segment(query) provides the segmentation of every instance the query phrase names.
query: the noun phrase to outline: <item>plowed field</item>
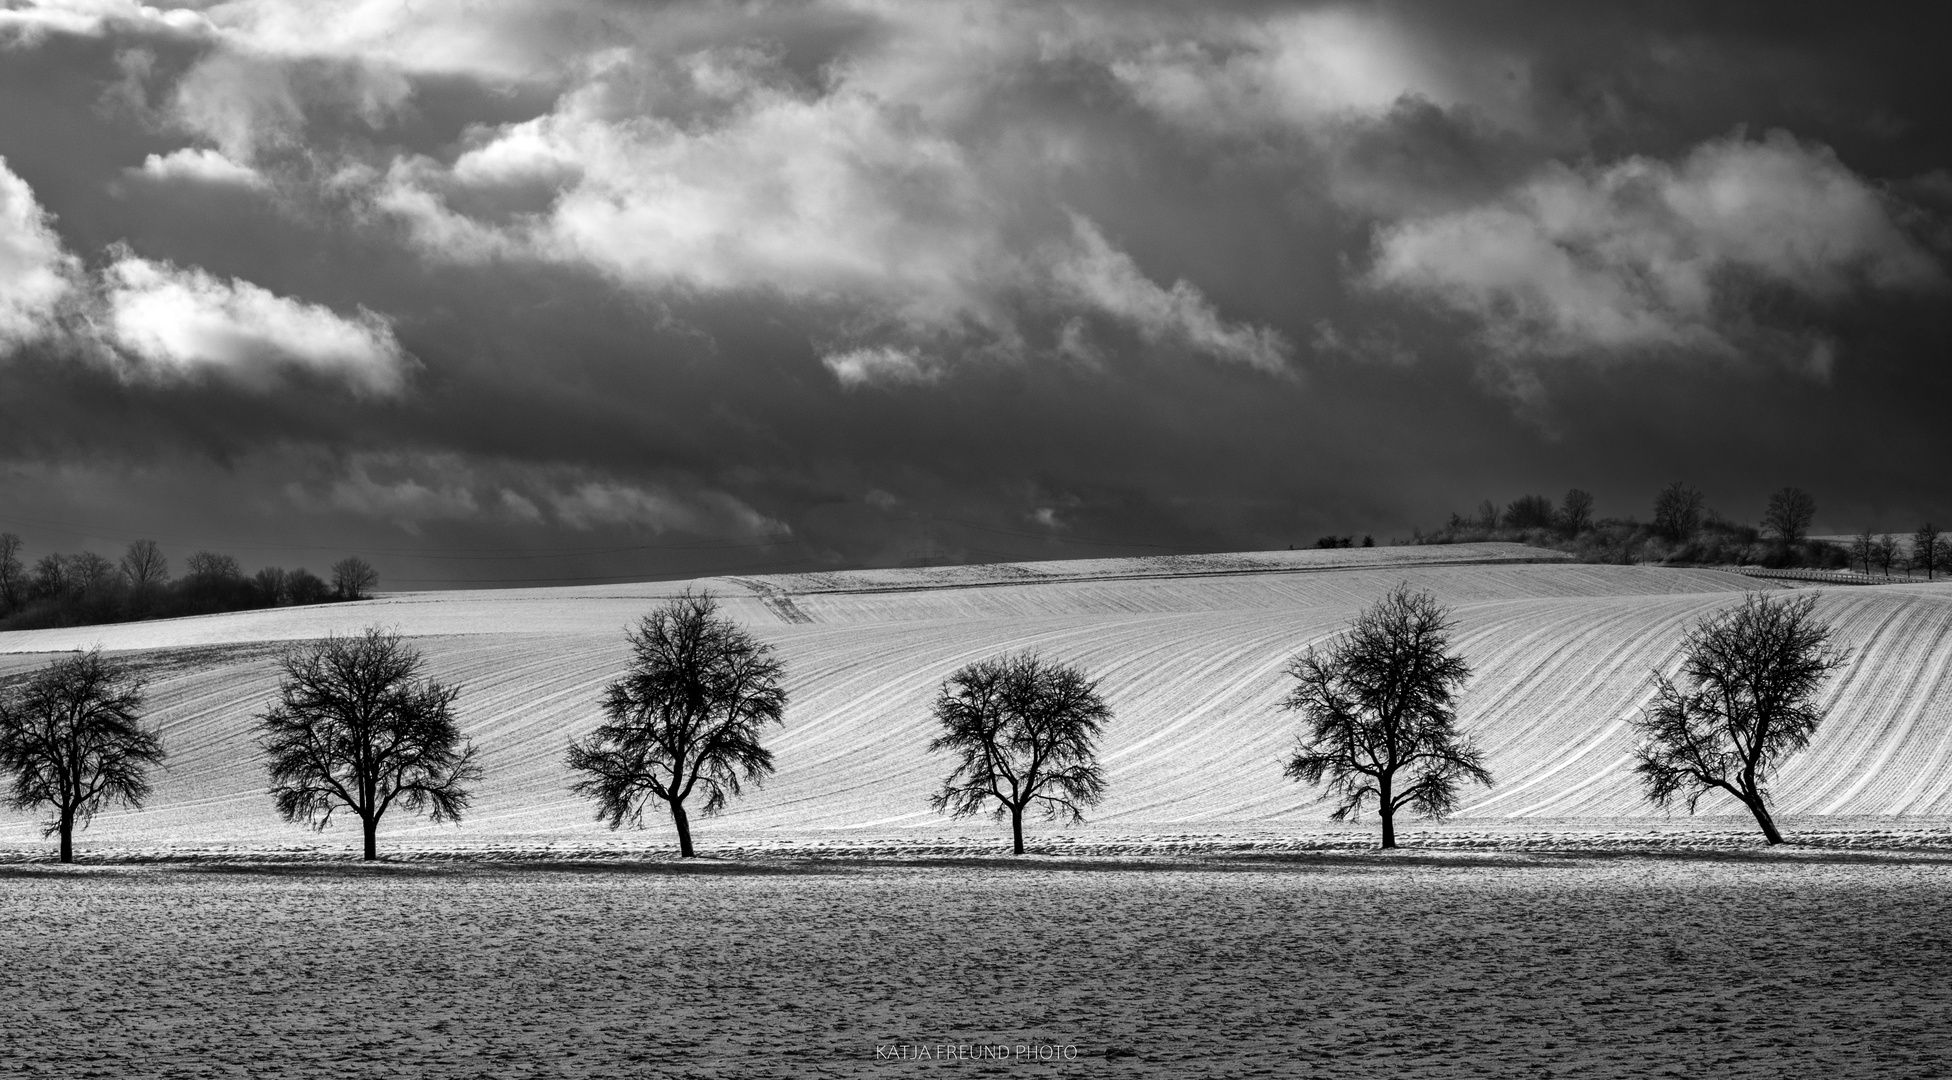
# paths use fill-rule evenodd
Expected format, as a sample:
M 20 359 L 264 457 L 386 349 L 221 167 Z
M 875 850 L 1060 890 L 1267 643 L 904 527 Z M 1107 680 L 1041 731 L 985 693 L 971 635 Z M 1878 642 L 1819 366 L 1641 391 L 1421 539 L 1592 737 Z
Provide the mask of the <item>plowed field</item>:
M 1280 836 L 1323 829 L 1324 807 L 1280 773 L 1297 721 L 1277 709 L 1286 658 L 1344 625 L 1354 612 L 1400 580 L 1430 589 L 1457 611 L 1460 647 L 1475 670 L 1462 713 L 1489 751 L 1497 787 L 1474 791 L 1452 830 L 1567 821 L 1665 822 L 1641 800 L 1628 772 L 1629 719 L 1646 699 L 1650 671 L 1673 665 L 1682 628 L 1748 589 L 1783 586 L 1716 571 L 1518 561 L 1550 554 L 1506 545 L 1461 545 L 727 579 L 598 588 L 396 595 L 362 603 L 105 627 L 0 634 L 0 677 L 47 662 L 47 652 L 101 645 L 144 663 L 151 677 L 151 710 L 172 756 L 146 811 L 103 813 L 84 836 L 81 851 L 165 852 L 201 845 L 346 849 L 356 837 L 336 827 L 320 837 L 276 819 L 252 740 L 253 717 L 274 695 L 276 644 L 379 622 L 414 637 L 436 677 L 464 686 L 458 707 L 488 771 L 468 822 L 436 829 L 402 818 L 382 827 L 383 845 L 662 847 L 671 840 L 664 828 L 612 838 L 566 790 L 565 744 L 595 725 L 598 690 L 621 669 L 624 626 L 688 584 L 712 589 L 729 612 L 782 651 L 793 697 L 786 724 L 769 734 L 779 773 L 719 818 L 699 823 L 701 845 L 993 839 L 990 822 L 951 822 L 930 812 L 926 800 L 944 765 L 928 755 L 928 702 L 944 676 L 971 659 L 1030 646 L 1099 676 L 1115 715 L 1101 747 L 1111 793 L 1080 837 Z M 1854 659 L 1829 689 L 1830 719 L 1774 785 L 1779 809 L 1806 828 L 1892 816 L 1919 821 L 1952 815 L 1952 586 L 1913 585 L 1825 588 L 1820 604 Z M 22 854 L 45 851 L 32 815 L 0 813 L 0 844 Z M 1709 800 L 1701 808 L 1711 818 L 1734 808 Z

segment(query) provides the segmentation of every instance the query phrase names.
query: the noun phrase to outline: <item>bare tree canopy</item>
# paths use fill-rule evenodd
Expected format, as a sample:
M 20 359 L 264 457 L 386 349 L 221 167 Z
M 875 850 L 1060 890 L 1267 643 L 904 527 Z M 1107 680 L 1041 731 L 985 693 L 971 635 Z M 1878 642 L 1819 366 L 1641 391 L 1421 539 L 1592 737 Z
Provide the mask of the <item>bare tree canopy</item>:
M 303 567 L 287 572 L 284 583 L 285 595 L 292 605 L 306 605 L 327 602 L 332 596 L 330 588 L 324 581 Z
M 155 590 L 169 581 L 168 563 L 158 544 L 151 539 L 139 539 L 130 543 L 121 561 L 121 569 L 131 588 L 140 591 Z
M 333 592 L 342 600 L 359 600 L 368 598 L 380 580 L 377 571 L 359 557 L 348 557 L 335 564 L 331 569 Z
M 1899 562 L 1901 555 L 1901 546 L 1890 534 L 1881 534 L 1874 543 L 1873 559 L 1885 575 L 1890 575 Z
M 1924 569 L 1929 580 L 1933 579 L 1938 570 L 1946 569 L 1949 551 L 1940 531 L 1928 521 L 1912 536 L 1909 549 L 1909 566 L 1913 569 Z
M 626 632 L 632 654 L 625 676 L 607 685 L 600 704 L 607 721 L 586 739 L 570 743 L 567 765 L 583 775 L 571 790 L 597 802 L 597 817 L 616 829 L 627 822 L 641 829 L 645 808 L 655 799 L 668 805 L 678 836 L 681 858 L 694 856 L 687 801 L 702 793 L 702 815 L 716 814 L 749 783 L 757 785 L 774 770 L 771 753 L 759 741 L 765 725 L 782 722 L 788 696 L 780 683 L 785 668 L 772 649 L 719 613 L 711 595 L 687 592 L 642 619 L 637 629 Z
M 1717 790 L 1731 794 L 1751 811 L 1771 845 L 1783 842 L 1768 809 L 1767 784 L 1771 771 L 1786 757 L 1807 745 L 1823 717 L 1818 697 L 1826 677 L 1846 661 L 1847 652 L 1831 647 L 1832 629 L 1814 615 L 1816 596 L 1772 598 L 1749 593 L 1739 604 L 1705 617 L 1684 636 L 1680 683 L 1655 673 L 1656 700 L 1634 722 L 1641 737 L 1635 770 L 1643 779 L 1649 800 L 1663 808 L 1681 796 L 1692 814 L 1701 796 Z
M 205 582 L 227 582 L 240 580 L 243 575 L 237 560 L 231 555 L 207 551 L 196 551 L 187 560 L 187 576 Z
M 1575 488 L 1568 490 L 1563 500 L 1559 516 L 1561 526 L 1569 535 L 1576 536 L 1592 527 L 1594 522 L 1593 512 L 1594 498 L 1591 494 L 1581 489 Z
M 1658 493 L 1654 506 L 1652 527 L 1663 537 L 1674 542 L 1686 541 L 1700 530 L 1705 506 L 1705 498 L 1701 492 L 1677 480 Z
M 16 533 L 0 533 L 0 616 L 9 612 L 25 603 L 28 582 L 26 571 L 20 559 L 21 539 Z
M 958 670 L 942 685 L 932 711 L 943 732 L 930 743 L 929 752 L 950 752 L 958 763 L 930 804 L 957 817 L 973 815 L 995 800 L 994 815 L 1011 819 L 1015 854 L 1024 854 L 1023 815 L 1034 805 L 1049 819 L 1082 820 L 1082 810 L 1100 803 L 1107 787 L 1093 745 L 1112 716 L 1095 683 L 1079 668 L 1023 653 L 974 662 Z
M 1506 528 L 1518 529 L 1551 528 L 1555 522 L 1555 509 L 1549 496 L 1533 494 L 1522 496 L 1508 504 L 1503 515 L 1503 523 Z
M 73 862 L 73 834 L 78 827 L 85 828 L 98 810 L 115 802 L 139 809 L 151 790 L 147 772 L 165 758 L 158 733 L 141 725 L 142 683 L 125 666 L 94 651 L 54 661 L 0 700 L 0 770 L 11 778 L 10 805 L 17 809 L 48 808 L 51 812 L 42 836 L 59 833 L 61 862 Z
M 472 743 L 460 734 L 453 709 L 460 690 L 422 677 L 424 659 L 396 634 L 374 626 L 355 636 L 336 636 L 287 650 L 279 660 L 283 673 L 278 704 L 260 716 L 259 746 L 266 752 L 276 807 L 288 821 L 308 823 L 323 831 L 339 807 L 358 815 L 364 833 L 364 859 L 377 859 L 376 832 L 381 818 L 396 805 L 414 814 L 427 809 L 433 822 L 457 821 L 473 797 L 467 786 L 482 777 Z
M 1848 557 L 1860 565 L 1864 574 L 1870 575 L 1872 566 L 1877 557 L 1877 542 L 1871 531 L 1867 528 L 1853 538 L 1848 549 Z
M 1309 786 L 1327 782 L 1329 795 L 1339 801 L 1332 818 L 1343 821 L 1373 802 L 1382 822 L 1382 848 L 1395 848 L 1394 817 L 1402 809 L 1441 819 L 1455 809 L 1461 783 L 1469 781 L 1489 786 L 1493 781 L 1473 740 L 1456 726 L 1455 703 L 1472 669 L 1449 649 L 1454 620 L 1432 595 L 1401 584 L 1359 615 L 1348 631 L 1290 660 L 1285 672 L 1297 682 L 1281 707 L 1302 713 L 1308 727 L 1284 769 L 1287 775 Z
M 1763 530 L 1774 536 L 1783 544 L 1795 544 L 1806 538 L 1815 514 L 1815 500 L 1810 494 L 1797 487 L 1784 487 L 1771 494 L 1763 520 Z

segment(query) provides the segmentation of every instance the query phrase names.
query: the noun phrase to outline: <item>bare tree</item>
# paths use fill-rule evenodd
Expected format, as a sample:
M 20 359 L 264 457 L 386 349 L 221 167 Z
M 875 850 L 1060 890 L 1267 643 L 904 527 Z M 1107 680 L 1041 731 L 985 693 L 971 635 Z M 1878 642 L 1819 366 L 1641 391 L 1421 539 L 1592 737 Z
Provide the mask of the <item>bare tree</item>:
M 357 557 L 348 557 L 335 564 L 331 569 L 333 590 L 338 599 L 349 601 L 366 599 L 377 585 L 379 578 L 378 573 L 363 560 Z
M 157 543 L 149 539 L 139 539 L 130 543 L 120 563 L 121 570 L 131 588 L 139 594 L 146 594 L 159 588 L 169 581 L 169 573 L 167 561 Z
M 271 566 L 260 569 L 253 577 L 252 582 L 261 602 L 268 606 L 276 606 L 288 600 L 288 573 L 280 567 Z
M 381 819 L 395 804 L 413 814 L 429 809 L 433 822 L 457 821 L 473 799 L 467 786 L 481 777 L 473 744 L 460 734 L 453 708 L 460 689 L 423 678 L 424 659 L 396 634 L 375 626 L 356 636 L 335 636 L 287 650 L 281 658 L 280 702 L 259 717 L 259 746 L 266 753 L 276 807 L 288 821 L 303 821 L 323 831 L 338 808 L 348 809 L 361 819 L 365 861 L 377 860 L 376 832 Z
M 242 580 L 242 572 L 235 556 L 207 551 L 196 551 L 186 561 L 188 577 L 202 583 L 223 584 Z
M 1691 814 L 1702 796 L 1717 790 L 1731 794 L 1752 812 L 1770 845 L 1783 842 L 1768 808 L 1767 785 L 1770 773 L 1785 757 L 1806 746 L 1824 716 L 1817 696 L 1827 676 L 1846 661 L 1847 652 L 1831 647 L 1832 629 L 1814 615 L 1815 595 L 1776 599 L 1750 593 L 1738 604 L 1704 618 L 1684 636 L 1680 683 L 1655 673 L 1655 701 L 1633 722 L 1641 737 L 1635 770 L 1643 779 L 1650 801 L 1663 808 L 1682 795 Z
M 120 581 L 118 567 L 106 558 L 92 551 L 84 551 L 70 558 L 69 567 L 71 585 L 74 591 L 84 597 L 97 598 L 109 593 Z
M 1889 534 L 1882 534 L 1874 541 L 1873 558 L 1885 576 L 1889 576 L 1897 565 L 1901 555 L 1901 548 L 1895 539 Z
M 960 817 L 973 815 L 995 800 L 994 815 L 1011 819 L 1014 853 L 1024 854 L 1023 819 L 1026 809 L 1039 806 L 1047 819 L 1082 820 L 1082 810 L 1101 802 L 1106 785 L 1093 745 L 1112 715 L 1094 682 L 1081 669 L 1026 653 L 973 662 L 956 671 L 944 683 L 932 708 L 942 733 L 930 743 L 928 751 L 954 754 L 957 765 L 930 802 L 934 809 Z
M 28 584 L 27 574 L 19 556 L 22 544 L 18 535 L 9 532 L 0 534 L 0 617 L 21 606 L 25 602 Z
M 1677 480 L 1657 494 L 1654 506 L 1653 528 L 1662 537 L 1673 542 L 1681 542 L 1694 536 L 1700 529 L 1706 500 L 1701 492 Z
M 1796 544 L 1806 538 L 1815 513 L 1815 501 L 1808 493 L 1797 487 L 1784 487 L 1771 494 L 1763 520 L 1763 530 L 1773 535 L 1785 546 Z
M 1485 499 L 1479 504 L 1475 524 L 1480 528 L 1486 530 L 1494 530 L 1498 528 L 1501 520 L 1499 509 L 1491 500 Z
M 1870 576 L 1871 567 L 1877 553 L 1876 540 L 1868 527 L 1852 539 L 1848 550 L 1849 558 L 1860 564 L 1865 575 Z
M 1504 524 L 1509 528 L 1520 529 L 1549 528 L 1554 524 L 1555 510 L 1552 502 L 1548 496 L 1534 494 L 1522 496 L 1508 504 L 1503 515 Z
M 303 567 L 290 571 L 286 576 L 284 585 L 286 598 L 294 605 L 306 605 L 322 603 L 331 598 L 331 588 L 320 578 Z
M 1927 521 L 1911 538 L 1909 557 L 1910 566 L 1923 569 L 1927 574 L 1928 580 L 1933 580 L 1936 569 L 1945 568 L 1945 546 L 1942 540 L 1942 533 Z
M 764 726 L 782 722 L 788 696 L 780 682 L 784 669 L 771 648 L 719 614 L 710 594 L 686 592 L 642 619 L 637 629 L 626 632 L 632 655 L 624 677 L 607 685 L 600 703 L 607 720 L 585 740 L 571 742 L 566 760 L 570 768 L 585 775 L 571 786 L 574 792 L 597 801 L 597 817 L 615 829 L 627 822 L 641 829 L 645 809 L 655 799 L 668 805 L 679 840 L 681 858 L 694 856 L 687 802 L 695 794 L 703 794 L 702 815 L 716 814 L 749 783 L 757 785 L 773 770 L 772 754 L 759 743 Z
M 1576 536 L 1592 527 L 1594 499 L 1591 494 L 1581 489 L 1574 488 L 1567 491 L 1563 499 L 1559 517 L 1561 525 L 1569 535 Z
M 51 812 L 42 836 L 59 833 L 61 862 L 72 863 L 74 830 L 85 827 L 102 807 L 116 803 L 139 809 L 151 790 L 147 772 L 165 758 L 158 733 L 141 725 L 142 683 L 125 666 L 94 651 L 53 661 L 0 701 L 0 767 L 11 779 L 10 804 L 17 809 L 48 808 Z
M 1456 726 L 1455 701 L 1472 672 L 1467 663 L 1449 650 L 1453 619 L 1431 594 L 1400 585 L 1359 615 L 1348 631 L 1291 659 L 1285 671 L 1297 684 L 1280 705 L 1303 714 L 1307 730 L 1284 768 L 1287 775 L 1310 786 L 1326 781 L 1330 795 L 1340 800 L 1332 819 L 1345 820 L 1373 801 L 1381 820 L 1383 848 L 1395 848 L 1394 815 L 1402 809 L 1442 819 L 1456 807 L 1460 785 L 1467 780 L 1488 786 L 1493 782 L 1474 740 Z
M 58 553 L 51 553 L 37 560 L 30 586 L 30 597 L 39 600 L 60 599 L 67 596 L 73 589 L 69 557 Z

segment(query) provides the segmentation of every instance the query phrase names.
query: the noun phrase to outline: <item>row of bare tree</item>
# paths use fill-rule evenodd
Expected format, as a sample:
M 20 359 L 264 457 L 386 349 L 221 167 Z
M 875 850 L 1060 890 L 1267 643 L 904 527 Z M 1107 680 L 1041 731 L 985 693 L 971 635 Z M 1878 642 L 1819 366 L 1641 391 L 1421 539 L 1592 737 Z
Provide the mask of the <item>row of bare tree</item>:
M 628 669 L 602 691 L 600 727 L 567 747 L 574 791 L 591 799 L 610 827 L 643 826 L 646 811 L 661 804 L 672 817 L 683 858 L 695 855 L 689 814 L 711 815 L 775 770 L 763 731 L 785 719 L 784 667 L 774 650 L 719 613 L 710 595 L 685 593 L 629 629 Z M 1283 761 L 1287 776 L 1327 791 L 1337 821 L 1374 809 L 1384 848 L 1393 848 L 1398 812 L 1443 818 L 1457 808 L 1465 784 L 1493 785 L 1481 748 L 1458 724 L 1456 706 L 1472 670 L 1451 645 L 1455 619 L 1431 594 L 1400 585 L 1357 617 L 1346 631 L 1293 657 L 1285 670 L 1295 685 L 1281 703 L 1305 721 L 1297 748 Z M 459 821 L 483 772 L 454 712 L 460 689 L 425 677 L 423 657 L 395 634 L 376 627 L 291 648 L 282 655 L 278 700 L 256 719 L 276 809 L 286 819 L 324 829 L 341 809 L 360 819 L 366 860 L 376 859 L 379 821 L 395 807 L 440 821 Z M 1726 791 L 1751 812 L 1771 845 L 1783 840 L 1769 811 L 1768 777 L 1787 755 L 1806 745 L 1820 722 L 1819 690 L 1846 658 L 1814 611 L 1815 596 L 1777 599 L 1755 594 L 1698 622 L 1683 638 L 1678 672 L 1653 675 L 1654 700 L 1638 719 L 1637 771 L 1657 806 Z M 954 761 L 931 805 L 959 817 L 989 811 L 1011 822 L 1014 852 L 1023 853 L 1026 813 L 1077 821 L 1104 797 L 1107 783 L 1094 746 L 1112 716 L 1097 683 L 1075 666 L 1020 652 L 968 663 L 943 682 L 931 708 L 940 731 L 927 748 Z M 150 792 L 149 769 L 165 760 L 160 734 L 142 725 L 143 680 L 125 664 L 95 651 L 55 661 L 0 698 L 0 759 L 16 809 L 49 809 L 46 834 L 59 834 L 61 861 L 71 861 L 73 833 L 107 804 L 141 805 Z
M 367 598 L 378 584 L 378 573 L 360 557 L 345 558 L 331 568 L 329 583 L 308 570 L 266 567 L 247 577 L 233 556 L 205 550 L 189 555 L 183 576 L 172 578 L 167 558 L 154 540 L 140 539 L 132 542 L 118 562 L 88 550 L 76 554 L 48 553 L 29 565 L 22 556 L 23 544 L 14 533 L 0 533 L 0 618 L 11 628 L 83 625 Z

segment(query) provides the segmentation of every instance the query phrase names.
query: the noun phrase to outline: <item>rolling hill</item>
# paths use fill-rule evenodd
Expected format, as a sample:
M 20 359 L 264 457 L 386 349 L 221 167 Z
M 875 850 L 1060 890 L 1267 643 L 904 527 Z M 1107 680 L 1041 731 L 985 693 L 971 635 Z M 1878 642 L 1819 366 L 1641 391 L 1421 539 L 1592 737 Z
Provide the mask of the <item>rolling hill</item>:
M 320 839 L 273 814 L 252 738 L 253 717 L 274 695 L 278 644 L 382 623 L 414 638 L 437 678 L 463 684 L 459 710 L 488 770 L 473 813 L 461 828 L 391 819 L 381 838 L 467 845 L 537 838 L 612 843 L 585 805 L 568 794 L 564 745 L 596 724 L 595 700 L 624 658 L 623 627 L 684 587 L 710 589 L 732 615 L 781 650 L 793 698 L 786 724 L 768 737 L 780 771 L 724 815 L 698 826 L 703 846 L 725 836 L 802 839 L 839 835 L 988 835 L 988 822 L 951 822 L 929 811 L 926 799 L 945 767 L 924 751 L 932 734 L 927 705 L 944 676 L 971 659 L 1028 646 L 1088 668 L 1116 713 L 1101 748 L 1111 795 L 1092 817 L 1095 829 L 1121 835 L 1198 835 L 1322 828 L 1325 808 L 1279 769 L 1298 722 L 1277 709 L 1287 657 L 1343 626 L 1353 613 L 1400 580 L 1429 589 L 1457 610 L 1460 646 L 1475 670 L 1462 715 L 1487 748 L 1497 787 L 1471 792 L 1460 823 L 1660 818 L 1640 797 L 1628 769 L 1631 718 L 1646 699 L 1649 671 L 1674 664 L 1683 627 L 1747 589 L 1782 587 L 1714 570 L 1574 564 L 1519 545 L 1486 544 L 1060 562 L 715 579 L 616 586 L 385 595 L 372 601 L 135 624 L 0 634 L 0 679 L 44 663 L 50 652 L 100 646 L 142 663 L 171 760 L 146 811 L 103 813 L 84 836 L 85 846 L 150 849 L 175 844 L 315 845 Z M 1952 587 L 1918 584 L 1824 589 L 1820 603 L 1853 660 L 1829 688 L 1832 713 L 1813 744 L 1781 773 L 1773 791 L 1784 815 L 1952 816 Z M 0 846 L 40 846 L 33 817 L 0 814 Z M 661 846 L 666 828 L 616 841 Z M 334 826 L 324 842 L 351 843 L 350 831 Z M 1704 800 L 1703 813 L 1729 812 L 1731 805 Z

